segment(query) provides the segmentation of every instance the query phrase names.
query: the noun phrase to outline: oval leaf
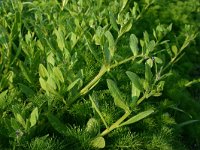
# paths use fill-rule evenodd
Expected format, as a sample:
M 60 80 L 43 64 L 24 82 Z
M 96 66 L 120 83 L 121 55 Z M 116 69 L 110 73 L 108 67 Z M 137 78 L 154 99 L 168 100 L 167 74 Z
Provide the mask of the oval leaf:
M 111 57 L 113 57 L 115 50 L 115 44 L 114 39 L 110 31 L 106 31 L 105 34 L 106 38 L 108 39 L 109 45 L 109 50 Z
M 130 35 L 129 44 L 131 49 L 134 56 L 136 56 L 138 53 L 139 48 L 138 47 L 138 41 L 137 37 L 133 34 Z
M 134 85 L 135 87 L 136 88 L 141 91 L 143 91 L 143 89 L 142 85 L 140 81 L 140 78 L 137 76 L 138 75 L 132 72 L 128 71 L 126 73 L 129 78 Z
M 56 78 L 61 82 L 64 83 L 64 79 L 63 75 L 61 71 L 58 67 L 54 67 L 53 69 L 53 73 Z
M 47 78 L 49 76 L 48 72 L 44 66 L 43 64 L 39 64 L 39 76 L 43 78 Z
M 105 139 L 102 137 L 98 137 L 93 140 L 91 142 L 92 147 L 97 148 L 104 148 L 105 146 Z

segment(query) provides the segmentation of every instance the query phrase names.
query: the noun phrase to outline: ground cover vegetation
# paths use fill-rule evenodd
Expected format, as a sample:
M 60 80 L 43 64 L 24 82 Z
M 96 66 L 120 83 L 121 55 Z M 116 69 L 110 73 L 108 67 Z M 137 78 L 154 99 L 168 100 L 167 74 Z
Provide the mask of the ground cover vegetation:
M 200 106 L 200 58 L 200 37 L 198 33 L 200 26 L 200 2 L 195 0 L 170 0 L 166 1 L 162 0 L 100 0 L 96 1 L 92 0 L 5 0 L 0 2 L 0 139 L 0 150 L 19 150 L 23 149 L 35 150 L 96 149 L 128 149 L 139 150 L 143 149 L 152 150 L 189 150 L 200 149 L 200 118 L 199 114 Z

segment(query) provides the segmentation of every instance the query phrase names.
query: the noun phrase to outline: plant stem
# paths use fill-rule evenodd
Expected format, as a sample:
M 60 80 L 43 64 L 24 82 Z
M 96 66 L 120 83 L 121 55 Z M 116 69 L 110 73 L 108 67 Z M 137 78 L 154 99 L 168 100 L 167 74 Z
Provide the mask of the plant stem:
M 100 135 L 103 136 L 107 135 L 107 134 L 116 128 L 118 128 L 121 123 L 131 114 L 130 110 L 129 112 L 127 112 L 119 119 L 113 124 L 108 128 L 103 131 Z
M 80 96 L 84 95 L 90 91 L 93 87 L 95 87 L 101 78 L 107 71 L 111 69 L 119 66 L 120 65 L 127 63 L 129 61 L 134 60 L 139 57 L 144 57 L 141 55 L 137 55 L 139 56 L 132 56 L 115 64 L 108 66 L 103 65 L 100 70 L 98 74 L 82 89 L 81 90 L 79 93 L 79 94 L 76 95 L 71 102 L 68 103 L 68 105 L 70 105 L 76 101 Z
M 106 73 L 107 69 L 104 65 L 103 65 L 100 70 L 98 74 L 92 79 L 94 80 L 92 80 L 80 91 L 80 95 L 83 95 L 90 91 L 98 82 L 102 76 Z

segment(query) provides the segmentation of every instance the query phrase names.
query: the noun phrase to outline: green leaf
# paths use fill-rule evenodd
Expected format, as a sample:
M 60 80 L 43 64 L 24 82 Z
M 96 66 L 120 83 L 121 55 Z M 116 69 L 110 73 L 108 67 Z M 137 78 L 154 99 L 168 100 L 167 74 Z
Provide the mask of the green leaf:
M 94 139 L 91 141 L 91 143 L 92 147 L 97 148 L 104 148 L 105 146 L 105 139 L 102 137 L 98 137 Z
M 46 69 L 43 64 L 39 64 L 39 76 L 43 78 L 48 78 L 49 75 L 47 70 Z
M 23 75 L 28 82 L 31 83 L 32 83 L 31 77 L 26 68 L 20 60 L 19 62 L 19 66 Z
M 159 57 L 154 57 L 156 63 L 161 64 L 163 63 L 162 59 L 158 58 Z
M 80 78 L 77 79 L 70 84 L 69 85 L 67 88 L 67 91 L 70 91 L 80 80 Z
M 20 114 L 17 113 L 15 117 L 18 122 L 25 128 L 26 124 L 23 118 Z
M 151 69 L 148 63 L 145 63 L 145 79 L 150 85 L 153 75 L 151 71 Z
M 171 47 L 173 54 L 174 52 L 175 57 L 176 56 L 178 52 L 178 47 L 177 49 L 176 45 L 172 45 L 172 49 Z
M 131 106 L 134 107 L 136 106 L 138 98 L 139 98 L 140 94 L 140 90 L 138 88 L 137 89 L 133 83 L 132 84 L 131 98 Z
M 138 41 L 137 37 L 133 34 L 130 35 L 129 44 L 131 49 L 134 56 L 137 56 L 139 50 L 138 45 Z
M 92 96 L 89 95 L 89 99 L 90 99 L 92 103 L 92 107 L 93 107 L 100 117 L 102 121 L 106 127 L 107 129 L 108 127 L 108 126 L 105 120 L 98 107 L 97 98 L 96 100 L 96 96 L 93 92 Z
M 116 22 L 116 18 L 115 18 L 113 13 L 111 11 L 109 14 L 110 19 L 110 23 L 114 30 L 117 30 L 115 31 L 119 32 L 119 30 L 118 26 Z
M 36 123 L 38 119 L 39 115 L 38 117 L 38 108 L 37 107 L 35 108 L 34 109 L 31 114 L 30 116 L 30 120 L 31 126 L 29 127 L 33 127 Z
M 30 87 L 23 84 L 19 83 L 19 87 L 24 94 L 28 97 L 30 97 L 34 96 L 35 93 Z
M 56 78 L 61 82 L 64 83 L 64 79 L 63 75 L 61 71 L 58 67 L 54 67 L 53 69 L 53 73 Z
M 55 65 L 55 61 L 54 54 L 50 51 L 48 55 L 47 53 L 47 62 L 53 65 L 54 66 Z
M 11 126 L 15 131 L 19 129 L 20 128 L 20 124 L 17 122 L 15 118 L 11 118 L 10 120 L 11 124 Z
M 121 7 L 120 12 L 122 12 L 127 4 L 128 0 L 123 0 L 119 1 L 123 3 L 122 4 Z
M 126 73 L 129 78 L 134 85 L 135 87 L 136 88 L 141 91 L 143 91 L 143 89 L 139 76 L 136 76 L 138 75 L 132 72 L 128 71 Z
M 154 112 L 155 111 L 151 109 L 140 113 L 136 115 L 124 122 L 125 123 L 120 124 L 120 126 L 128 125 L 139 121 L 143 119 L 148 116 Z
M 114 101 L 115 105 L 125 110 L 125 112 L 129 112 L 130 111 L 128 106 L 124 103 L 122 98 L 121 95 L 121 94 L 117 86 L 114 81 L 113 81 L 109 79 L 107 79 L 107 84 L 110 92 L 114 99 Z
M 187 125 L 195 123 L 200 121 L 200 120 L 189 120 L 184 122 L 183 122 L 179 124 L 178 125 L 179 128 Z
M 54 77 L 49 77 L 47 81 L 46 82 L 46 87 L 47 89 L 49 85 L 52 89 L 56 90 L 57 89 L 56 82 L 53 78 Z
M 54 32 L 57 38 L 57 44 L 60 50 L 63 51 L 65 47 L 65 40 L 63 39 L 65 39 L 61 29 L 59 26 L 59 28 L 54 30 Z
M 56 131 L 57 131 L 62 134 L 66 136 L 69 135 L 67 134 L 68 132 L 67 133 L 68 129 L 58 118 L 53 115 L 49 113 L 47 116 L 50 123 Z
M 153 66 L 153 60 L 152 59 L 148 59 L 146 62 L 150 67 L 151 69 Z
M 46 91 L 47 90 L 46 87 L 46 81 L 42 78 L 40 76 L 39 80 L 40 84 L 42 88 L 42 89 Z
M 89 133 L 91 137 L 93 137 L 97 135 L 99 133 L 100 129 L 99 122 L 94 118 L 90 118 L 88 122 L 87 123 L 85 131 Z
M 4 108 L 6 105 L 6 97 L 8 90 L 6 90 L 0 93 L 0 108 Z
M 132 26 L 132 20 L 129 20 L 125 25 L 121 26 L 119 33 L 118 38 L 122 36 L 122 35 L 130 30 Z
M 147 31 L 146 30 L 143 34 L 144 38 L 144 40 L 146 44 L 149 43 L 149 35 Z
M 106 41 L 103 48 L 104 56 L 104 57 L 106 65 L 109 65 L 111 61 L 111 57 L 110 50 L 109 49 L 108 44 Z
M 111 33 L 109 32 L 111 31 L 107 31 L 105 32 L 105 36 L 108 40 L 109 44 L 109 51 L 112 59 L 113 55 L 114 57 L 115 48 L 115 44 L 114 39 Z
M 146 52 L 148 55 L 148 53 L 153 51 L 156 45 L 155 41 L 154 40 L 150 41 L 147 45 Z

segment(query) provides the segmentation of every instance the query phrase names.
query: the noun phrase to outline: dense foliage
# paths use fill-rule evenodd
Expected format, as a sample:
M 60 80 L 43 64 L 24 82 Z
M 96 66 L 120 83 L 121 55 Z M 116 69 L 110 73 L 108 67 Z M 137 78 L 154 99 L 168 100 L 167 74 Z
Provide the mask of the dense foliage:
M 198 33 L 200 16 L 200 2 L 193 0 L 184 1 L 180 0 L 157 1 L 153 0 L 113 0 L 109 1 L 105 0 L 39 0 L 35 1 L 29 0 L 5 0 L 0 2 L 0 139 L 0 150 L 18 150 L 25 149 L 36 150 L 45 149 L 49 150 L 60 149 L 133 149 L 138 150 L 145 149 L 152 150 L 156 149 L 169 150 L 200 149 L 200 118 L 199 114 L 200 106 L 200 58 L 200 52 L 198 48 L 200 44 L 200 37 Z

